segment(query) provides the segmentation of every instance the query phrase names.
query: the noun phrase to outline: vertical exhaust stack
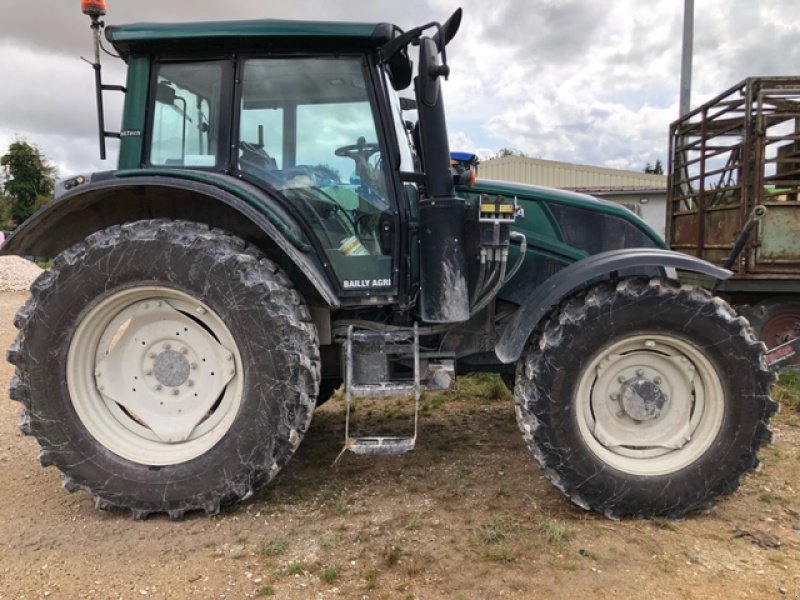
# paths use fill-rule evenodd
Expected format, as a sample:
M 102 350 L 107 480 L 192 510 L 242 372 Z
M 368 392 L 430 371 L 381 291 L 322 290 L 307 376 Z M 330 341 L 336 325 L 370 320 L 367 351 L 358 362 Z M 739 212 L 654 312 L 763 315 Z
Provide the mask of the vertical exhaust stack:
M 456 323 L 468 320 L 470 315 L 468 287 L 466 278 L 467 268 L 464 239 L 465 217 L 465 202 L 456 196 L 451 167 L 448 137 L 439 78 L 449 74 L 449 66 L 439 63 L 439 54 L 448 40 L 442 38 L 442 31 L 451 38 L 459 24 L 450 22 L 456 17 L 460 20 L 460 9 L 434 38 L 421 38 L 419 49 L 419 73 L 415 81 L 415 87 L 420 127 L 420 143 L 426 179 L 427 194 L 419 204 L 421 259 L 420 270 L 421 284 L 420 305 L 422 320 L 432 323 Z

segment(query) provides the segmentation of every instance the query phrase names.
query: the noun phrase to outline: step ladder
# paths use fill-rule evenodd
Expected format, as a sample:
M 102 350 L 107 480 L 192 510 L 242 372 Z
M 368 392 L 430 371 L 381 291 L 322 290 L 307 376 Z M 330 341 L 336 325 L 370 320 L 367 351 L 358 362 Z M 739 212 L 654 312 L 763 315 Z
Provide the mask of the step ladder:
M 360 455 L 399 455 L 414 449 L 418 430 L 420 395 L 420 361 L 418 329 L 415 323 L 413 329 L 387 331 L 355 330 L 352 325 L 348 326 L 345 354 L 346 365 L 345 374 L 345 398 L 346 406 L 345 445 L 340 456 L 347 450 Z M 386 397 L 413 394 L 415 400 L 413 437 L 382 436 L 350 437 L 350 416 L 353 397 Z M 391 356 L 404 356 L 413 357 L 413 380 L 392 380 L 387 378 L 381 381 L 367 383 L 354 378 L 354 371 L 357 358 L 362 357 L 366 360 L 374 359 L 378 364 L 374 374 L 387 376 L 389 371 L 388 362 Z M 381 360 L 386 360 L 386 369 L 381 373 Z M 376 348 L 376 352 L 370 354 L 370 349 Z

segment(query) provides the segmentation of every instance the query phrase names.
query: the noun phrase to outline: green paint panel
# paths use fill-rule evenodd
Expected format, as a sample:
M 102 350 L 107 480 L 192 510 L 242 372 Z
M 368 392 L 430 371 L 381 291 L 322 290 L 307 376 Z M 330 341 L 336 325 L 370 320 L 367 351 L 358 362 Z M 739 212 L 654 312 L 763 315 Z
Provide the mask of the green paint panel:
M 118 169 L 135 169 L 141 165 L 146 119 L 147 98 L 149 81 L 150 65 L 149 59 L 145 57 L 132 57 L 128 63 L 127 91 L 125 99 L 121 132 L 120 148 L 118 164 Z
M 643 232 L 645 236 L 651 239 L 655 247 L 662 248 L 667 248 L 666 243 L 650 226 L 632 212 L 616 203 L 595 198 L 584 194 L 551 188 L 486 180 L 478 180 L 477 185 L 470 190 L 477 193 L 498 194 L 512 198 L 516 196 L 519 200 L 539 202 L 543 201 L 587 209 L 598 213 L 616 216 L 630 223 Z
M 172 43 L 179 42 L 188 43 L 197 42 L 198 46 L 209 42 L 225 40 L 238 44 L 256 41 L 267 41 L 288 40 L 305 38 L 311 40 L 338 40 L 363 45 L 367 44 L 376 47 L 388 41 L 393 32 L 393 26 L 381 23 L 363 23 L 275 20 L 174 23 L 140 23 L 106 27 L 106 37 L 125 58 L 135 46 L 148 46 L 165 42 Z

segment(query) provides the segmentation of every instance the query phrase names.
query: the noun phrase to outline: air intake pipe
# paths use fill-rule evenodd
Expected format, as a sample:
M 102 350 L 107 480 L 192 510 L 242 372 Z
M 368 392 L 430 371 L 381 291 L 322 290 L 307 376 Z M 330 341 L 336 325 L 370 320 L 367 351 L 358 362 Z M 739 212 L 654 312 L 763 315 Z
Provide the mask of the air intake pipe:
M 465 218 L 465 202 L 456 196 L 450 165 L 449 144 L 439 78 L 448 74 L 450 68 L 439 63 L 439 50 L 434 39 L 422 37 L 419 48 L 419 71 L 415 81 L 420 137 L 421 153 L 426 179 L 426 193 L 419 203 L 420 235 L 420 277 L 421 281 L 420 306 L 422 320 L 429 323 L 456 323 L 468 320 L 470 313 L 466 275 L 467 269 L 464 240 Z

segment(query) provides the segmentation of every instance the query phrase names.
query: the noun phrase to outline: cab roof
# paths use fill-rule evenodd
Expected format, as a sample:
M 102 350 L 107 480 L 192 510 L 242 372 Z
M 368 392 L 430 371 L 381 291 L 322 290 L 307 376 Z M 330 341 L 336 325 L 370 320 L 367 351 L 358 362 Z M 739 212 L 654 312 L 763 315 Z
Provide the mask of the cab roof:
M 288 48 L 292 49 L 333 45 L 348 48 L 377 48 L 403 32 L 397 26 L 387 23 L 366 23 L 264 19 L 260 20 L 176 23 L 139 23 L 107 27 L 104 34 L 124 60 L 132 54 L 173 51 L 255 48 Z

